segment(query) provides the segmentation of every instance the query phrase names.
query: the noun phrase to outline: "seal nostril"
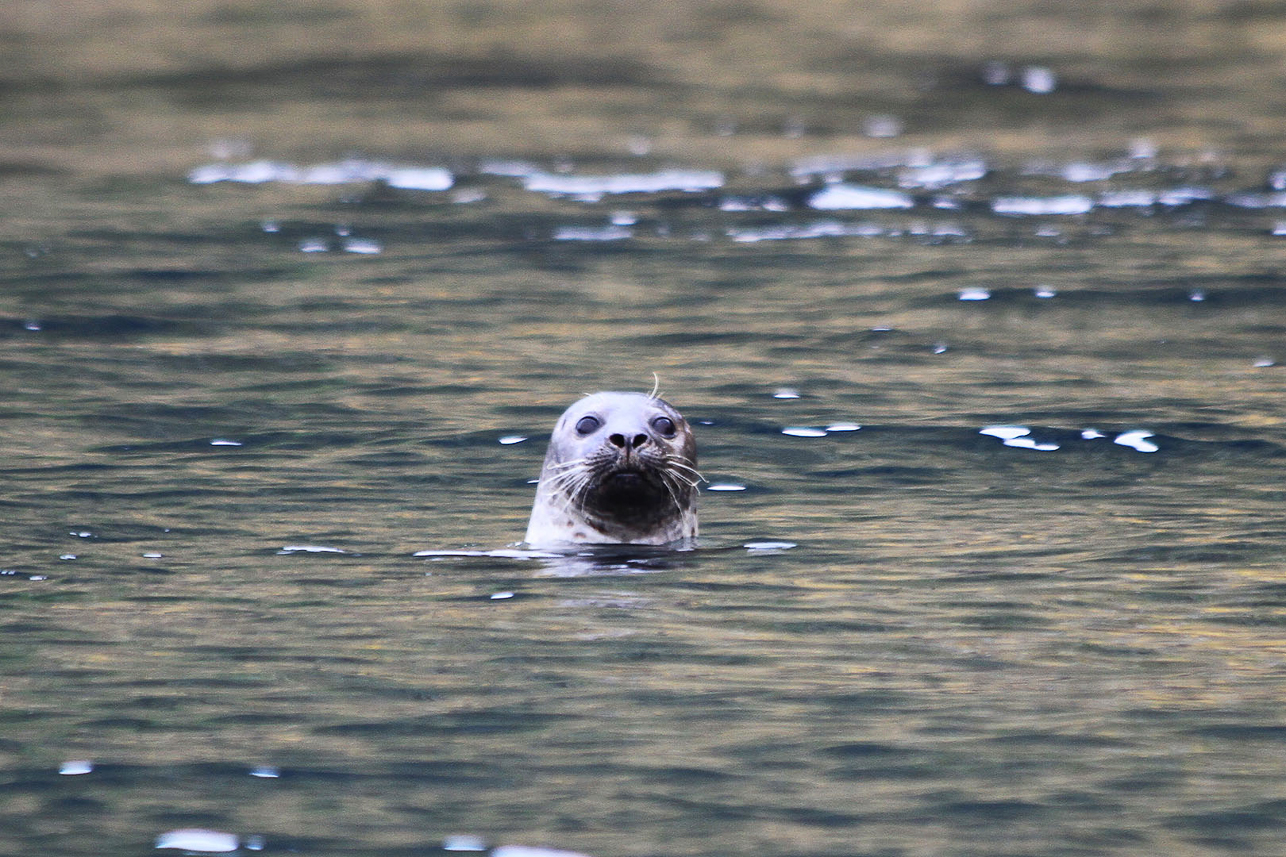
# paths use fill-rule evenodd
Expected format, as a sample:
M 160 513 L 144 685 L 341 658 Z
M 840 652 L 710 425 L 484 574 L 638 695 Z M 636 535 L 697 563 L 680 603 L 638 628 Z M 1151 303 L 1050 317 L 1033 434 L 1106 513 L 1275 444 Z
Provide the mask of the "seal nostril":
M 633 440 L 633 446 L 635 449 L 639 448 L 647 443 L 649 439 L 647 435 L 640 433 L 635 436 Z
M 626 444 L 624 436 L 618 433 L 616 433 L 609 436 L 608 441 L 619 448 L 624 448 Z

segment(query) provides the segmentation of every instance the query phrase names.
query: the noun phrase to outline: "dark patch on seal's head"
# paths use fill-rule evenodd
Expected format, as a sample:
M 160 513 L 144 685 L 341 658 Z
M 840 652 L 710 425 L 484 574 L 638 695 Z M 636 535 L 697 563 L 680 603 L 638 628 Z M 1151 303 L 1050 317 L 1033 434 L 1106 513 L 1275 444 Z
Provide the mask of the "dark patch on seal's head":
M 696 447 L 690 426 L 679 412 L 663 400 L 646 394 L 609 392 L 593 394 L 569 406 L 556 424 L 544 463 L 526 539 L 529 544 L 550 544 L 571 542 L 661 544 L 696 536 Z

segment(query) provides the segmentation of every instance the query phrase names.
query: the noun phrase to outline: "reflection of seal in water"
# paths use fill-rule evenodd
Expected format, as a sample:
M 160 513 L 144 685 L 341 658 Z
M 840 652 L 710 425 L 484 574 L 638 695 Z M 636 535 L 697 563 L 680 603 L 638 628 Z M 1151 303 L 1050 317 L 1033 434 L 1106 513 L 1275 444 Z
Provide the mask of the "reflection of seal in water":
M 696 497 L 697 473 L 695 441 L 686 420 L 670 404 L 653 396 L 637 393 L 603 392 L 586 397 L 567 408 L 554 428 L 543 467 L 525 541 L 533 547 L 572 543 L 622 543 L 659 545 L 697 536 Z

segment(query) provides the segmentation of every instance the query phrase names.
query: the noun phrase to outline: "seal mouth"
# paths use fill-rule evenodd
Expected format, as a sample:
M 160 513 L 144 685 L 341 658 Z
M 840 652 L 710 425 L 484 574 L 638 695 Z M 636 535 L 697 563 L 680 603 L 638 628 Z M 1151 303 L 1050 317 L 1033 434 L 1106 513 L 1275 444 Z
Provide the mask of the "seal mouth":
M 622 468 L 607 474 L 599 481 L 597 494 L 601 502 L 606 506 L 620 509 L 645 507 L 655 504 L 665 495 L 664 488 L 659 484 L 655 474 L 642 469 Z
M 627 491 L 641 489 L 647 482 L 643 473 L 635 470 L 622 470 L 614 473 L 607 477 L 605 484 L 617 490 Z

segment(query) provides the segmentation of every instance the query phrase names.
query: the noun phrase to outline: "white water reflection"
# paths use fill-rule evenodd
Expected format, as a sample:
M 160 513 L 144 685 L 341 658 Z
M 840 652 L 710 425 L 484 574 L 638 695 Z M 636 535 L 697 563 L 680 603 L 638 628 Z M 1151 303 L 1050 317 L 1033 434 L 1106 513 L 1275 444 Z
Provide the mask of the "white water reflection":
M 257 184 L 275 182 L 294 184 L 332 185 L 361 182 L 382 181 L 395 188 L 434 191 L 448 190 L 454 183 L 454 175 L 447 169 L 439 167 L 397 166 L 381 162 L 358 159 L 304 166 L 269 160 L 260 160 L 242 164 L 224 163 L 210 164 L 194 168 L 187 177 L 192 184 L 231 182 Z
M 862 427 L 859 423 L 834 423 L 825 427 L 799 426 L 787 426 L 781 430 L 781 434 L 789 436 L 805 438 L 813 438 L 824 437 L 831 433 L 847 433 L 859 431 Z
M 748 552 L 755 553 L 775 553 L 790 550 L 798 546 L 797 543 L 786 541 L 756 541 L 746 542 L 743 546 Z
M 979 434 L 995 437 L 1001 440 L 1005 446 L 1029 449 L 1037 451 L 1055 451 L 1060 448 L 1059 444 L 1039 441 L 1031 437 L 1031 429 L 1025 426 L 1009 425 L 995 425 L 985 427 L 979 430 Z
M 789 210 L 790 206 L 781 198 L 769 195 L 770 196 L 734 196 L 724 197 L 719 204 L 719 210 L 727 212 L 739 212 L 762 211 L 784 212 Z
M 350 253 L 364 255 L 377 255 L 383 251 L 383 246 L 378 242 L 370 239 L 350 238 L 343 242 L 344 251 Z
M 1132 448 L 1139 452 L 1146 453 L 1154 453 L 1159 451 L 1159 446 L 1148 439 L 1155 435 L 1147 430 L 1130 430 L 1119 435 L 1112 441 L 1116 444 Z
M 981 159 L 955 160 L 940 161 L 921 166 L 908 167 L 898 172 L 898 185 L 904 188 L 921 188 L 935 190 L 958 183 L 980 180 L 987 175 L 988 167 Z
M 301 544 L 299 545 L 287 545 L 276 552 L 280 555 L 286 555 L 298 553 L 331 554 L 345 554 L 349 552 L 340 548 L 330 546 L 308 545 Z
M 1058 450 L 1060 445 L 1051 441 L 1041 441 L 1034 437 L 1032 429 L 1021 425 L 990 425 L 979 430 L 979 434 L 996 438 L 1002 441 L 1006 446 L 1044 451 Z M 1142 453 L 1156 453 L 1161 447 L 1151 440 L 1156 435 L 1150 431 L 1137 429 L 1119 433 L 1113 439 L 1113 443 L 1130 448 Z M 1079 435 L 1082 440 L 1091 441 L 1105 438 L 1109 436 L 1095 428 L 1085 428 L 1080 431 Z
M 845 184 L 832 184 L 821 189 L 809 198 L 809 206 L 818 210 L 894 209 L 906 209 L 914 207 L 914 199 L 906 193 L 874 187 Z
M 1084 162 L 1074 162 L 1064 166 L 1059 173 L 1062 178 L 1070 182 L 1079 183 L 1106 181 L 1118 173 L 1131 171 L 1134 167 L 1128 163 L 1119 163 L 1099 164 Z
M 1158 192 L 1157 202 L 1163 206 L 1172 207 L 1183 206 L 1195 202 L 1213 200 L 1218 196 L 1212 188 L 1199 186 L 1183 186 Z
M 1131 207 L 1144 208 L 1152 206 L 1159 202 L 1159 196 L 1157 192 L 1146 190 L 1120 190 L 1105 192 L 1098 197 L 1097 204 L 1105 208 L 1127 208 Z
M 782 429 L 781 433 L 788 436 L 806 438 L 812 438 L 825 437 L 828 431 L 822 428 L 803 426 L 789 426 Z
M 479 837 L 470 835 L 453 835 L 447 837 L 442 844 L 442 849 L 446 851 L 459 851 L 474 852 L 487 850 L 488 846 L 485 840 Z
M 240 846 L 240 839 L 234 834 L 212 830 L 196 828 L 185 828 L 168 831 L 159 835 L 155 844 L 155 849 L 172 849 L 198 853 L 224 853 L 236 851 Z
M 578 852 L 548 848 L 517 845 L 502 845 L 492 850 L 491 857 L 588 857 Z
M 487 550 L 423 550 L 413 553 L 413 557 L 429 559 L 431 561 L 453 558 L 466 557 L 481 557 L 528 560 L 560 558 L 565 555 L 555 552 L 510 548 Z
M 598 227 L 564 226 L 556 228 L 553 234 L 553 240 L 566 241 L 608 242 L 627 239 L 633 236 L 633 230 L 620 226 L 610 225 Z
M 1035 94 L 1047 94 L 1053 92 L 1057 85 L 1057 76 L 1050 68 L 1039 66 L 1029 66 L 1022 69 L 1021 84 L 1024 89 Z
M 1090 197 L 1074 194 L 1049 197 L 1026 197 L 1012 196 L 998 197 L 992 201 L 991 206 L 995 213 L 1005 215 L 1075 215 L 1088 213 L 1095 205 Z
M 876 237 L 884 234 L 885 230 L 878 225 L 867 223 L 845 223 L 838 221 L 817 221 L 809 224 L 770 226 L 755 228 L 729 229 L 727 235 L 735 243 L 754 243 L 763 241 L 812 239 L 834 237 Z
M 524 175 L 524 188 L 529 191 L 557 196 L 571 196 L 591 200 L 607 195 L 637 193 L 655 193 L 669 191 L 692 192 L 716 189 L 724 185 L 724 175 L 718 171 L 672 169 L 644 174 L 566 175 L 540 172 Z
M 1122 174 L 1183 175 L 1177 164 L 1157 163 L 1153 147 L 1103 161 L 1078 160 L 1039 162 L 1007 170 L 978 156 L 914 148 L 880 153 L 818 155 L 797 160 L 786 169 L 798 184 L 822 183 L 804 198 L 803 205 L 814 211 L 899 211 L 921 207 L 957 211 L 973 202 L 961 187 L 987 177 L 1032 176 L 1077 185 L 1110 183 Z M 1209 200 L 1247 211 L 1286 208 L 1286 170 L 1277 169 L 1266 178 L 1268 188 L 1220 188 L 1188 182 L 1171 187 L 1104 187 L 1093 193 L 1074 192 L 1046 194 L 1006 193 L 979 200 L 1000 217 L 1057 217 L 1086 215 L 1098 209 L 1170 210 Z M 187 174 L 191 183 L 338 185 L 379 181 L 398 189 L 442 191 L 455 187 L 457 174 L 443 167 L 392 164 L 374 160 L 353 158 L 310 165 L 265 159 L 241 163 L 220 162 L 196 167 Z M 478 163 L 474 175 L 520 179 L 523 189 L 553 198 L 568 198 L 591 205 L 620 194 L 698 193 L 723 188 L 727 180 L 723 171 L 676 167 L 641 173 L 621 172 L 596 175 L 547 169 L 525 160 L 489 160 Z M 969 238 L 962 226 L 927 223 L 917 228 L 823 220 L 806 223 L 759 223 L 724 227 L 726 236 L 735 243 L 824 238 L 867 237 L 919 234 L 936 238 Z M 634 211 L 614 211 L 603 226 L 568 224 L 553 230 L 555 241 L 608 242 L 630 239 L 641 215 Z M 767 189 L 726 195 L 715 203 L 727 214 L 788 213 L 801 203 Z M 316 235 L 298 239 L 297 250 L 311 254 L 340 250 L 351 254 L 373 256 L 384 252 L 381 242 L 340 232 L 341 243 Z M 457 191 L 453 201 L 475 202 L 489 197 L 485 190 L 471 186 Z M 956 188 L 927 200 L 911 195 L 907 190 L 939 191 Z M 265 232 L 281 232 L 281 222 L 272 218 L 261 221 Z M 697 229 L 691 240 L 708 240 L 709 232 Z M 892 175 L 898 188 L 880 187 Z M 669 235 L 669 226 L 660 224 L 656 234 Z M 863 174 L 858 181 L 845 180 L 854 173 Z M 1045 229 L 1051 238 L 1062 234 Z

